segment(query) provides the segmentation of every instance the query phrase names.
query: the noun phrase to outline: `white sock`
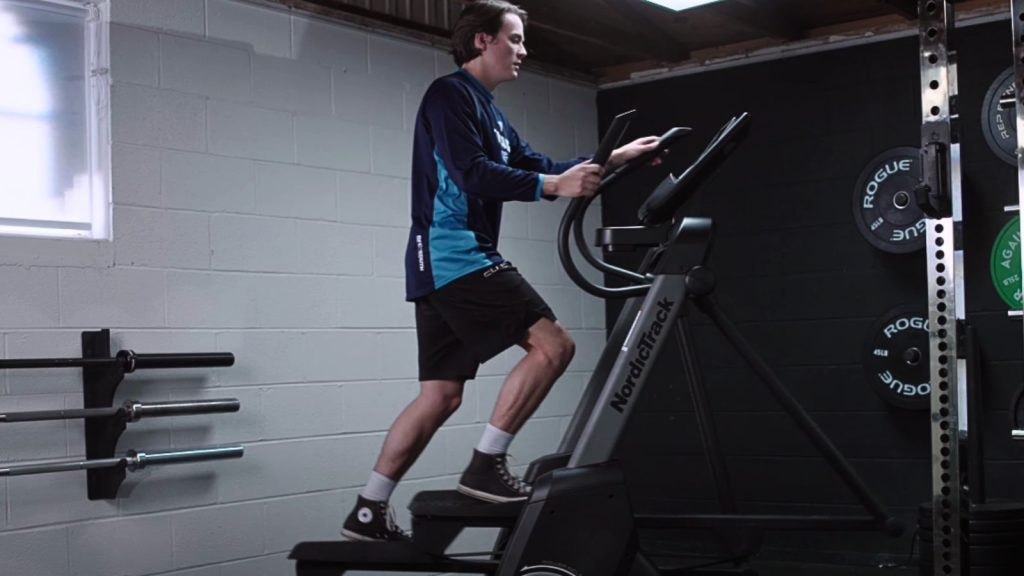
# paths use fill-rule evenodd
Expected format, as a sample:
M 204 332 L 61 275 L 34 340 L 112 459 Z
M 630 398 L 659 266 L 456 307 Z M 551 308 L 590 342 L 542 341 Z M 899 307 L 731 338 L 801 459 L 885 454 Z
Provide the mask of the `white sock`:
M 505 454 L 515 436 L 488 424 L 475 450 L 488 454 Z
M 370 500 L 387 502 L 395 488 L 397 482 L 373 470 L 366 485 L 362 491 L 361 496 Z

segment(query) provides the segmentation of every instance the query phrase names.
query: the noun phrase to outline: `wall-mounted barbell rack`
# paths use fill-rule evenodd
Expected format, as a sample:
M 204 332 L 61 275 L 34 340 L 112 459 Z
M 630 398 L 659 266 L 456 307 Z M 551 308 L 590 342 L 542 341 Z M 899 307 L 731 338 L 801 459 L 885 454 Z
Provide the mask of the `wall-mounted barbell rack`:
M 115 498 L 127 472 L 154 466 L 242 457 L 245 449 L 241 446 L 218 446 L 189 449 L 151 451 L 129 450 L 122 456 L 115 456 L 116 445 L 127 424 L 144 418 L 234 412 L 240 409 L 240 402 L 234 398 L 186 401 L 145 403 L 129 399 L 119 406 L 113 406 L 114 395 L 124 376 L 137 370 L 218 367 L 233 366 L 234 356 L 230 353 L 139 354 L 125 349 L 111 356 L 109 329 L 82 332 L 82 358 L 49 358 L 0 360 L 1 369 L 82 368 L 83 409 L 29 411 L 0 414 L 0 424 L 53 420 L 84 419 L 86 459 L 15 465 L 0 468 L 0 477 L 82 470 L 87 470 L 87 492 L 90 500 Z

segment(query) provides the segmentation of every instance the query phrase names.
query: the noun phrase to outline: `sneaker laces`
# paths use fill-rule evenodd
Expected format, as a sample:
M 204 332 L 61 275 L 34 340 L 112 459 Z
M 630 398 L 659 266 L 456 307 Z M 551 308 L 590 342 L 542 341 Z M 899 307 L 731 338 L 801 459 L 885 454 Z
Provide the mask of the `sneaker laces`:
M 383 501 L 380 505 L 380 509 L 381 517 L 384 519 L 386 528 L 390 532 L 396 533 L 401 536 L 406 537 L 410 537 L 410 534 L 405 531 L 397 524 L 394 512 L 394 508 Z
M 499 476 L 506 485 L 517 493 L 530 493 L 530 487 L 512 472 L 508 469 L 508 462 L 509 456 L 506 454 L 496 456 L 495 461 L 496 468 Z

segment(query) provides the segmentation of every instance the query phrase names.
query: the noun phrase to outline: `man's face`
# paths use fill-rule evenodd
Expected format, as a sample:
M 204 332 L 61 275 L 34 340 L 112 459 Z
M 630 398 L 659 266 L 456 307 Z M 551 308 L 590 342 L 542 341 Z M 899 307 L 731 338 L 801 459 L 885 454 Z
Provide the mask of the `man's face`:
M 481 54 L 485 70 L 492 81 L 496 83 L 513 80 L 517 78 L 520 66 L 527 53 L 525 47 L 523 24 L 520 18 L 513 14 L 505 14 L 504 23 L 496 36 L 478 35 L 478 48 L 480 42 L 486 43 Z

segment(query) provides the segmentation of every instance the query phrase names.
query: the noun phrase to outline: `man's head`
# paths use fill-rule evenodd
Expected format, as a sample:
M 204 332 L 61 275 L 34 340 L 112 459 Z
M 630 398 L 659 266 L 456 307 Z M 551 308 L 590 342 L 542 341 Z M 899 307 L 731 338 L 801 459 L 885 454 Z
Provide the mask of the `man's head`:
M 526 56 L 524 30 L 527 15 L 525 11 L 504 0 L 477 0 L 464 8 L 455 24 L 452 35 L 452 54 L 457 65 L 462 66 L 470 63 L 479 68 L 486 78 L 496 84 L 516 78 L 521 61 Z

